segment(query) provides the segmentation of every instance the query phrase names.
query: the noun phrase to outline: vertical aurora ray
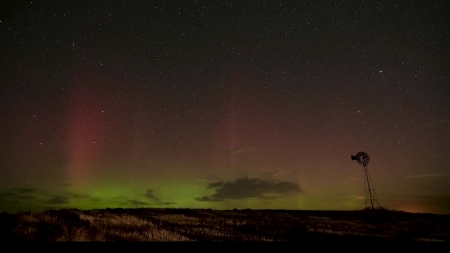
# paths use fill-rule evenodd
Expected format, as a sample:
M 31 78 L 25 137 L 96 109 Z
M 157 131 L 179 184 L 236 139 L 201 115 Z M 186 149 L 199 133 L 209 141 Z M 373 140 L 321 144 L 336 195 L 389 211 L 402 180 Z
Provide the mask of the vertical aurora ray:
M 249 143 L 246 143 L 247 139 L 243 138 L 246 134 L 249 112 L 249 108 L 248 100 L 250 96 L 249 92 L 245 88 L 249 82 L 247 75 L 243 74 L 239 74 L 231 78 L 228 82 L 229 91 L 226 95 L 226 101 L 228 109 L 226 125 L 226 136 L 225 145 L 227 152 L 228 159 L 227 162 L 231 169 L 236 170 L 239 166 L 238 162 L 239 150 L 248 148 Z
M 86 207 L 94 203 L 98 207 L 129 205 L 127 201 L 141 198 L 146 189 L 153 187 L 148 179 L 153 177 L 154 165 L 148 164 L 158 153 L 154 154 L 156 147 L 150 147 L 149 142 L 153 139 L 148 134 L 146 122 L 148 122 L 153 115 L 144 98 L 143 92 L 136 92 L 115 82 L 112 89 L 101 87 L 106 85 L 103 78 L 93 78 L 84 76 L 73 83 L 69 98 L 67 114 L 66 143 L 66 156 L 69 162 L 66 167 L 66 182 L 72 186 L 71 191 L 88 195 L 95 199 L 99 199 L 103 201 L 93 203 L 84 201 L 73 203 L 75 206 Z M 128 102 L 130 96 L 135 96 L 134 100 Z M 138 182 L 147 182 L 145 186 Z
M 78 80 L 73 86 L 70 97 L 69 103 L 67 133 L 66 137 L 68 145 L 67 154 L 69 161 L 67 168 L 67 181 L 74 186 L 87 186 L 95 180 L 96 163 L 99 159 L 102 148 L 101 146 L 105 136 L 104 130 L 106 123 L 103 113 L 105 109 L 102 106 L 101 94 L 94 91 L 90 82 L 85 80 L 84 81 Z

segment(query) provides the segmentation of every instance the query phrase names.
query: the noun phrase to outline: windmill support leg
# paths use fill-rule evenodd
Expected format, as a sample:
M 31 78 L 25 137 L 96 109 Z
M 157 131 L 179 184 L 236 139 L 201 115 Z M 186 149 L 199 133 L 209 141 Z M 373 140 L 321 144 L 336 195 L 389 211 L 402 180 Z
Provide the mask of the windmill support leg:
M 373 200 L 372 194 L 371 192 L 371 188 L 369 182 L 369 178 L 367 168 L 368 167 L 364 166 L 365 176 L 365 177 L 367 184 L 369 196 L 372 209 L 374 209 Z

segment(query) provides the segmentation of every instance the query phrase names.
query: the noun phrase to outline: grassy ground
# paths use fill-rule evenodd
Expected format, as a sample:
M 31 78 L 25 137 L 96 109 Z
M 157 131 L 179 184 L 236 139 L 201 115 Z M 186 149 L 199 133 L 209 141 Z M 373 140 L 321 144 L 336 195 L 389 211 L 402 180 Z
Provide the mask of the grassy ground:
M 329 238 L 344 238 L 360 242 L 367 240 L 399 241 L 450 242 L 450 216 L 446 215 L 422 214 L 414 214 L 402 212 L 382 210 L 344 211 L 300 211 L 278 210 L 223 210 L 225 211 L 198 209 L 112 209 L 83 211 L 74 209 L 50 211 L 39 213 L 0 214 L 0 238 L 9 241 L 241 241 L 274 242 L 322 240 Z

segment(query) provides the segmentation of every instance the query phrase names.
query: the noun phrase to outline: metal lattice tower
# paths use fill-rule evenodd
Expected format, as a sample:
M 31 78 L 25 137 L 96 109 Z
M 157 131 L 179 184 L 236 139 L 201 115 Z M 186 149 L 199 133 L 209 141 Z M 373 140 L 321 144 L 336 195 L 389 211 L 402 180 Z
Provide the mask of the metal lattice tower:
M 370 158 L 368 154 L 364 152 L 358 152 L 354 157 L 352 154 L 351 158 L 352 160 L 356 160 L 359 164 L 363 165 L 364 169 L 364 181 L 365 203 L 365 209 L 371 209 L 380 208 L 377 195 L 374 188 L 372 181 L 369 175 L 369 172 L 367 168 Z

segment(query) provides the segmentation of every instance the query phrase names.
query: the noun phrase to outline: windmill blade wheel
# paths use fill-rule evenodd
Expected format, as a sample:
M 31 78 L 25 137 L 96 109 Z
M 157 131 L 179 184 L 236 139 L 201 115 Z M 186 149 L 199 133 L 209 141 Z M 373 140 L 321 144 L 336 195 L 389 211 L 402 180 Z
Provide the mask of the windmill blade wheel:
M 359 152 L 356 154 L 357 160 L 357 162 L 362 165 L 365 166 L 367 166 L 370 161 L 370 158 L 368 154 L 364 152 Z

